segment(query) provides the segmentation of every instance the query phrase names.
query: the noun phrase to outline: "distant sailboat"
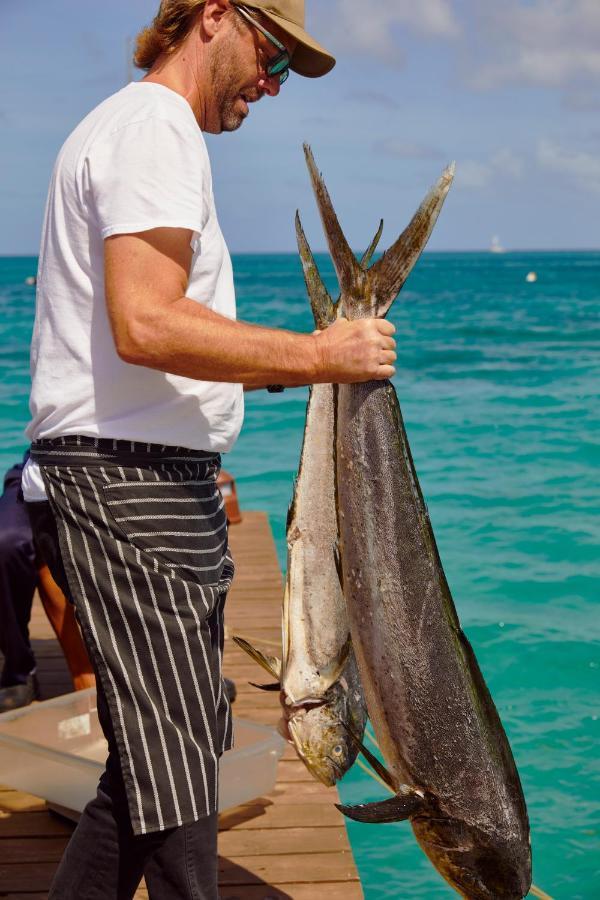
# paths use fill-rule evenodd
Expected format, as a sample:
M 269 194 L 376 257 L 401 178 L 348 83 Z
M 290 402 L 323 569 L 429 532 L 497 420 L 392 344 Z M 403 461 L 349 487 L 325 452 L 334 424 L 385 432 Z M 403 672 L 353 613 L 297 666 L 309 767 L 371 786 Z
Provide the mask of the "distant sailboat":
M 501 244 L 498 236 L 493 236 L 491 243 L 490 248 L 489 247 L 491 253 L 505 253 L 505 248 Z

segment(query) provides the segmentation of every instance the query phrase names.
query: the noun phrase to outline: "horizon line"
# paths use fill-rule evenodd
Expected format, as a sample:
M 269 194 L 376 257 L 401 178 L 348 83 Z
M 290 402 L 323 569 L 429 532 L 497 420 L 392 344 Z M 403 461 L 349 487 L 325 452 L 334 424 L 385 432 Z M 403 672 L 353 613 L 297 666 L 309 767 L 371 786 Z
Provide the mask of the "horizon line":
M 500 253 L 492 251 L 487 247 L 480 248 L 458 249 L 425 249 L 421 255 L 434 254 L 479 254 L 484 253 L 496 257 L 500 257 L 515 254 L 538 253 L 600 253 L 600 248 L 589 247 L 537 248 L 533 247 L 525 248 L 503 249 Z M 262 251 L 229 250 L 232 256 L 298 256 L 298 250 Z M 26 252 L 14 253 L 6 253 L 0 252 L 0 259 L 27 259 L 39 257 L 39 253 Z M 313 251 L 316 256 L 325 256 L 330 255 L 327 249 Z M 352 250 L 357 255 L 363 252 L 365 248 Z M 382 256 L 381 251 L 377 255 Z

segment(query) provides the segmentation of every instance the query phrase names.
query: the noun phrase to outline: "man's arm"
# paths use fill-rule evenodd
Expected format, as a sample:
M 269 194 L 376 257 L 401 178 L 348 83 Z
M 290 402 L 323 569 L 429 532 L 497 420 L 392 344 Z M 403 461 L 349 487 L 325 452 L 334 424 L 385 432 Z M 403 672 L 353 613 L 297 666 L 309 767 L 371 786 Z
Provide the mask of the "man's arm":
M 341 320 L 319 334 L 302 334 L 276 329 L 271 329 L 231 320 L 186 297 L 192 254 L 190 243 L 192 233 L 186 229 L 160 228 L 138 234 L 113 236 L 105 241 L 105 278 L 108 313 L 118 355 L 126 362 L 200 380 L 242 383 L 251 387 L 275 383 L 291 386 L 313 383 L 338 383 L 390 378 L 394 372 L 395 353 L 394 328 L 388 321 L 377 319 L 350 321 Z

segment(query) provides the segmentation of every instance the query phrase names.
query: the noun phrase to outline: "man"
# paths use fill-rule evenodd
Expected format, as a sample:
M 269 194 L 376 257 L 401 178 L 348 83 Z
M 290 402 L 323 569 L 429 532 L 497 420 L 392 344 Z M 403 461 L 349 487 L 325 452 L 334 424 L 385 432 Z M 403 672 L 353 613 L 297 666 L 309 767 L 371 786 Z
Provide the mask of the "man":
M 152 899 L 217 897 L 216 856 L 218 758 L 231 744 L 231 716 L 221 677 L 224 600 L 233 575 L 222 502 L 215 485 L 221 453 L 230 449 L 240 430 L 243 413 L 243 386 L 363 381 L 391 377 L 395 358 L 394 326 L 381 320 L 340 321 L 321 334 L 301 335 L 236 322 L 231 262 L 216 218 L 209 163 L 201 131 L 217 133 L 238 128 L 259 98 L 277 95 L 290 69 L 312 78 L 328 73 L 335 60 L 304 31 L 304 0 L 255 0 L 247 7 L 233 0 L 164 0 L 155 21 L 138 39 L 136 61 L 148 74 L 104 102 L 81 123 L 62 148 L 53 175 L 42 242 L 32 359 L 32 461 L 24 473 L 24 488 L 38 532 L 44 533 L 57 579 L 73 599 L 98 677 L 98 712 L 110 746 L 106 771 L 70 842 L 49 895 L 56 900 L 131 897 L 143 873 Z

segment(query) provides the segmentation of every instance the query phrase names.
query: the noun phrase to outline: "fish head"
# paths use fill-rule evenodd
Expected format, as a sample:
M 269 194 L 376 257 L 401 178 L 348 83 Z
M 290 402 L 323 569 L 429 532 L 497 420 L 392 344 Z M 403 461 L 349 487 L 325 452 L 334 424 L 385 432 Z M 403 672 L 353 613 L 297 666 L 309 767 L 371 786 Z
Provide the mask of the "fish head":
M 314 777 L 327 786 L 334 786 L 352 766 L 357 756 L 358 748 L 348 729 L 348 724 L 353 733 L 362 737 L 366 723 L 366 711 L 361 691 L 349 692 L 344 684 L 337 682 L 327 692 L 323 700 L 287 707 L 286 714 L 289 734 L 298 755 Z
M 436 868 L 456 891 L 471 900 L 521 900 L 528 895 L 531 884 L 531 855 L 528 837 L 518 831 L 511 836 L 501 835 L 492 829 L 488 831 L 451 818 L 418 816 L 412 819 L 413 828 L 421 846 Z

